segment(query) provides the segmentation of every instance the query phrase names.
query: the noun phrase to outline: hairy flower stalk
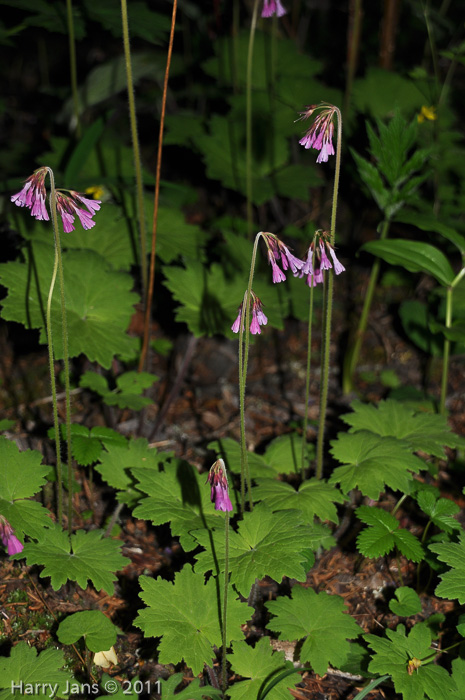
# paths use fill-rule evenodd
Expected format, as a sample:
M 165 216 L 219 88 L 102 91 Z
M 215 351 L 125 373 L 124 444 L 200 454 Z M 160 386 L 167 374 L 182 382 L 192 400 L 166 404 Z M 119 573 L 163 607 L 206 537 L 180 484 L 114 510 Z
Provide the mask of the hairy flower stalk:
M 4 516 L 0 516 L 0 536 L 2 540 L 4 546 L 7 550 L 9 556 L 22 552 L 23 548 L 23 544 L 19 540 L 14 534 L 14 530 Z
M 225 550 L 224 583 L 223 615 L 222 626 L 222 645 L 223 649 L 222 666 L 222 683 L 223 693 L 227 688 L 226 661 L 227 637 L 227 608 L 229 577 L 229 512 L 233 510 L 229 495 L 228 482 L 225 464 L 223 459 L 219 459 L 211 466 L 207 480 L 211 486 L 211 500 L 215 505 L 215 510 L 225 511 L 226 515 L 225 520 Z
M 23 188 L 16 194 L 11 197 L 11 201 L 20 207 L 25 207 L 31 209 L 31 215 L 37 219 L 46 221 L 50 219 L 46 206 L 46 198 L 45 179 L 48 174 L 50 181 L 50 190 L 49 203 L 54 235 L 55 253 L 54 264 L 46 309 L 46 328 L 48 349 L 57 459 L 57 509 L 58 521 L 61 522 L 63 513 L 62 469 L 54 358 L 51 313 L 52 300 L 57 273 L 59 277 L 60 287 L 62 334 L 65 384 L 67 450 L 68 454 L 68 532 L 72 533 L 72 494 L 71 490 L 72 478 L 71 419 L 68 338 L 63 268 L 58 215 L 60 213 L 65 233 L 74 230 L 74 222 L 76 214 L 84 228 L 88 229 L 95 225 L 92 217 L 100 208 L 100 201 L 89 199 L 75 191 L 57 190 L 55 186 L 53 171 L 46 165 L 35 171 L 25 182 Z
M 261 334 L 261 326 L 267 324 L 267 318 L 262 309 L 262 303 L 251 289 L 252 313 L 252 320 L 250 324 L 250 331 L 253 335 L 257 334 Z M 243 305 L 242 301 L 238 310 L 238 315 L 235 321 L 231 327 L 231 329 L 234 333 L 238 333 L 241 328 Z

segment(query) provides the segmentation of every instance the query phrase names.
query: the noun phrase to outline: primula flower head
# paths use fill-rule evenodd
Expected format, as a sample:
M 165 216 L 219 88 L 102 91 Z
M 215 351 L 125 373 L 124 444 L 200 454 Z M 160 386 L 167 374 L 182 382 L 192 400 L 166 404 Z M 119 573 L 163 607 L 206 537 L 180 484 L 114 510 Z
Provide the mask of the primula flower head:
M 46 167 L 41 167 L 34 172 L 25 182 L 23 188 L 16 194 L 11 197 L 11 201 L 18 206 L 31 209 L 31 215 L 38 220 L 49 221 L 49 215 L 45 206 L 46 192 L 44 182 L 48 171 Z
M 273 234 L 261 232 L 267 248 L 267 253 L 269 262 L 272 268 L 272 277 L 273 283 L 277 283 L 287 280 L 283 270 L 290 268 L 293 274 L 297 275 L 304 266 L 305 262 L 294 256 L 279 238 Z M 282 264 L 282 271 L 278 264 L 278 263 Z
M 262 309 L 262 303 L 252 290 L 251 294 L 252 308 L 252 319 L 250 325 L 250 331 L 253 335 L 257 334 L 261 334 L 261 326 L 267 324 L 267 318 Z M 243 303 L 240 304 L 238 311 L 238 315 L 231 328 L 234 333 L 238 333 L 240 331 L 243 311 Z
M 211 484 L 211 500 L 215 505 L 215 510 L 228 511 L 232 511 L 233 509 L 229 496 L 228 483 L 224 461 L 222 459 L 218 459 L 211 467 L 206 481 Z
M 320 283 L 323 283 L 324 279 L 323 273 L 325 270 L 334 269 L 334 273 L 338 275 L 345 270 L 345 267 L 340 263 L 332 246 L 329 241 L 330 237 L 329 232 L 320 230 L 315 233 L 315 237 L 310 246 L 307 253 L 307 259 L 304 266 L 301 271 L 300 276 L 307 276 L 306 283 L 310 286 L 315 286 Z M 331 256 L 332 262 L 329 259 L 327 253 Z
M 276 14 L 279 18 L 288 12 L 281 4 L 280 0 L 264 0 L 263 8 L 261 14 L 262 18 L 267 18 L 271 17 Z
M 302 112 L 300 112 L 300 117 L 295 121 L 307 119 L 312 116 L 315 109 L 321 109 L 321 111 L 315 119 L 312 125 L 307 131 L 305 136 L 298 142 L 307 149 L 312 148 L 319 151 L 316 163 L 327 162 L 330 155 L 334 155 L 335 151 L 332 141 L 334 130 L 333 118 L 336 113 L 336 108 L 331 105 L 323 104 L 319 106 L 312 105 L 308 107 Z
M 0 516 L 0 536 L 2 540 L 3 544 L 7 550 L 9 556 L 22 552 L 23 548 L 23 545 L 14 534 L 14 531 L 9 522 L 2 516 Z

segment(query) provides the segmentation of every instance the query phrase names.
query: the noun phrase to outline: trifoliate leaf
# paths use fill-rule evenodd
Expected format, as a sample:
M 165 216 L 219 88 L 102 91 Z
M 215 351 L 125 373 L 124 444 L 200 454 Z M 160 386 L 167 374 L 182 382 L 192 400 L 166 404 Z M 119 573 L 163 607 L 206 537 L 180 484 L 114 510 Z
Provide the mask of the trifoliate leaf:
M 414 451 L 420 451 L 438 457 L 445 457 L 444 446 L 453 447 L 460 443 L 461 438 L 452 432 L 445 416 L 417 411 L 395 400 L 380 401 L 377 406 L 356 401 L 352 402 L 351 406 L 353 412 L 342 416 L 343 420 L 351 426 L 350 433 L 365 430 L 384 436 L 392 436 L 409 444 Z
M 115 572 L 123 568 L 128 561 L 120 552 L 121 542 L 108 538 L 102 538 L 102 531 L 95 531 L 86 532 L 79 530 L 69 538 L 67 533 L 62 530 L 57 524 L 51 530 L 44 530 L 41 535 L 39 543 L 29 543 L 25 544 L 22 554 L 14 557 L 25 556 L 27 561 L 28 565 L 37 564 L 44 566 L 41 577 L 51 576 L 51 585 L 56 591 L 69 580 L 76 581 L 84 590 L 89 579 L 98 591 L 102 589 L 110 594 L 114 593 Z
M 181 673 L 171 675 L 167 680 L 160 679 L 156 682 L 160 683 L 161 693 L 162 700 L 203 700 L 207 697 L 213 700 L 217 698 L 220 700 L 224 697 L 222 690 L 208 686 L 200 687 L 200 679 L 193 679 L 186 688 L 175 694 L 176 687 L 185 681 L 185 674 Z
M 379 499 L 380 492 L 384 492 L 386 484 L 394 490 L 400 490 L 408 494 L 412 477 L 412 472 L 417 473 L 426 467 L 425 463 L 416 456 L 411 454 L 412 448 L 404 442 L 391 437 L 381 437 L 362 429 L 356 433 L 340 433 L 337 439 L 331 442 L 331 452 L 335 458 L 346 466 L 337 467 L 330 478 L 329 483 L 340 483 L 342 491 L 346 493 L 357 486 L 363 494 L 375 500 Z
M 49 466 L 41 464 L 42 456 L 39 452 L 31 450 L 20 452 L 16 444 L 0 435 L 0 462 L 2 466 L 2 477 L 0 481 L 0 514 L 6 518 L 14 530 L 17 537 L 28 535 L 37 538 L 42 532 L 44 528 L 51 527 L 53 523 L 49 516 L 49 512 L 39 503 L 28 498 L 38 492 L 46 481 L 46 476 L 50 470 Z
M 81 637 L 85 637 L 85 642 L 88 649 L 93 652 L 97 652 L 109 649 L 115 644 L 117 636 L 117 629 L 113 623 L 99 610 L 89 610 L 74 613 L 65 618 L 59 625 L 57 631 L 58 638 L 61 643 L 70 645 L 76 643 Z
M 69 671 L 60 669 L 66 664 L 62 650 L 50 649 L 44 650 L 39 655 L 35 648 L 29 646 L 25 641 L 21 641 L 12 648 L 9 658 L 0 657 L 0 700 L 12 700 L 20 695 L 27 695 L 35 697 L 52 697 L 51 693 L 54 691 L 53 697 L 62 698 L 68 698 L 69 693 L 68 686 L 74 680 Z
M 116 489 L 128 489 L 134 481 L 129 471 L 131 467 L 142 467 L 146 469 L 152 469 L 158 472 L 159 468 L 171 457 L 172 453 L 159 452 L 156 448 L 149 448 L 147 439 L 143 438 L 125 440 L 121 443 L 107 444 L 105 451 L 100 454 L 99 463 L 94 467 L 109 485 Z
M 313 538 L 312 526 L 304 524 L 303 516 L 298 511 L 282 511 L 275 514 L 262 503 L 255 507 L 253 511 L 245 514 L 238 527 L 238 532 L 230 532 L 229 541 L 229 569 L 231 573 L 231 582 L 241 594 L 247 597 L 254 581 L 268 575 L 279 583 L 286 576 L 302 581 L 306 580 L 307 569 L 302 565 L 308 561 L 309 551 L 318 547 Z M 224 570 L 225 552 L 224 531 L 218 529 L 211 532 L 204 529 L 192 533 L 196 540 L 207 550 L 197 555 L 196 571 L 204 572 Z M 214 553 L 210 546 L 213 538 Z
M 88 388 L 100 394 L 107 405 L 116 405 L 121 409 L 128 408 L 132 410 L 139 410 L 144 407 L 153 403 L 151 399 L 142 395 L 142 392 L 153 385 L 158 378 L 155 374 L 144 372 L 139 373 L 134 371 L 124 373 L 116 379 L 116 387 L 113 391 L 109 388 L 107 380 L 103 376 L 89 371 L 83 374 L 79 382 L 81 387 Z
M 403 700 L 424 700 L 425 695 L 432 700 L 449 700 L 452 692 L 456 690 L 455 682 L 443 667 L 431 664 L 436 652 L 431 648 L 432 633 L 425 623 L 417 623 L 411 630 L 407 638 L 404 625 L 398 625 L 397 630 L 386 629 L 387 640 L 370 634 L 364 636 L 368 643 L 375 653 L 369 665 L 369 671 L 375 674 L 382 674 L 387 673 L 391 675 L 396 692 L 403 694 Z
M 337 523 L 338 519 L 335 503 L 342 503 L 345 499 L 339 490 L 329 485 L 324 481 L 313 478 L 306 481 L 296 490 L 291 484 L 273 479 L 263 479 L 258 479 L 258 487 L 253 488 L 252 492 L 254 501 L 264 501 L 266 505 L 274 511 L 294 509 L 302 512 L 306 523 L 313 523 L 315 515 L 321 519 Z
M 418 539 L 409 531 L 400 528 L 399 523 L 394 516 L 379 508 L 367 506 L 360 506 L 356 511 L 356 515 L 369 526 L 357 536 L 357 547 L 364 556 L 371 558 L 375 558 L 383 556 L 389 552 L 396 546 L 403 555 L 408 559 L 415 562 L 421 561 L 424 557 L 424 551 Z
M 429 517 L 435 525 L 446 532 L 451 533 L 455 530 L 462 530 L 461 526 L 453 516 L 460 512 L 460 507 L 454 502 L 448 499 L 442 498 L 436 499 L 432 492 L 424 491 L 420 491 L 417 495 L 417 501 L 420 507 Z
M 281 597 L 277 600 L 264 604 L 274 616 L 267 625 L 271 631 L 280 632 L 279 639 L 286 640 L 305 640 L 300 651 L 300 663 L 310 663 L 318 675 L 324 675 L 329 665 L 338 668 L 347 661 L 350 645 L 347 640 L 358 636 L 361 630 L 353 618 L 344 612 L 345 604 L 342 597 L 324 592 L 317 594 L 313 589 L 294 586 L 292 590 L 292 598 Z
M 97 253 L 87 250 L 64 251 L 63 260 L 69 343 L 69 356 L 74 357 L 83 353 L 92 361 L 96 361 L 105 368 L 109 368 L 115 354 L 127 359 L 133 355 L 137 345 L 137 340 L 128 336 L 126 332 L 138 297 L 131 290 L 134 282 L 128 273 L 112 271 L 108 263 Z M 26 328 L 40 328 L 40 342 L 46 342 L 44 313 L 53 270 L 54 246 L 36 241 L 23 250 L 25 262 L 15 261 L 0 265 L 1 282 L 9 289 L 9 294 L 3 302 L 2 318 L 22 323 Z M 52 302 L 52 331 L 55 355 L 59 360 L 63 357 L 60 295 L 57 281 Z
M 142 588 L 141 598 L 149 606 L 140 612 L 134 623 L 144 631 L 145 636 L 162 636 L 159 648 L 159 663 L 177 663 L 183 660 L 192 670 L 195 676 L 199 674 L 205 664 L 211 666 L 215 654 L 214 647 L 222 644 L 221 622 L 223 606 L 222 601 L 224 585 L 215 577 L 211 577 L 206 584 L 203 574 L 194 573 L 188 565 L 175 575 L 174 583 L 159 578 L 155 580 L 146 576 L 141 576 L 139 580 Z M 243 639 L 241 627 L 250 617 L 252 612 L 246 603 L 240 603 L 233 588 L 229 585 L 227 613 L 227 647 L 234 640 Z
M 439 560 L 445 563 L 452 568 L 439 576 L 442 580 L 435 590 L 436 595 L 443 598 L 458 599 L 460 604 L 465 604 L 465 533 L 461 533 L 458 543 L 442 543 L 429 545 L 429 549 L 437 554 Z
M 72 445 L 72 452 L 73 456 L 80 465 L 87 466 L 98 460 L 102 454 L 102 445 L 107 445 L 118 444 L 126 446 L 126 438 L 118 432 L 104 426 L 96 426 L 90 430 L 84 426 L 75 423 L 71 425 Z M 61 428 L 62 438 L 66 439 L 66 426 L 62 425 Z
M 205 527 L 222 527 L 224 537 L 224 513 L 215 510 L 210 500 L 211 489 L 206 483 L 206 475 L 199 475 L 196 469 L 191 465 L 181 460 L 174 460 L 169 464 L 165 464 L 163 472 L 134 468 L 130 471 L 138 481 L 137 488 L 148 494 L 148 498 L 143 498 L 133 512 L 134 517 L 150 520 L 153 524 L 158 525 L 169 522 L 173 535 L 179 536 L 181 544 L 186 551 L 192 550 L 197 544 L 196 540 L 191 536 L 190 532 Z M 230 490 L 231 499 L 234 504 L 233 495 Z
M 393 599 L 389 601 L 389 609 L 396 615 L 404 617 L 415 615 L 421 612 L 421 601 L 416 591 L 409 587 L 404 586 L 398 588 L 395 593 L 397 600 Z
M 287 700 L 291 697 L 289 689 L 302 681 L 301 675 L 294 671 L 292 662 L 285 660 L 284 652 L 273 652 L 268 637 L 262 637 L 253 648 L 244 641 L 232 642 L 233 653 L 227 655 L 234 673 L 250 680 L 238 681 L 228 688 L 228 694 L 232 700 L 247 700 L 261 697 L 267 687 L 277 681 L 266 696 L 270 700 Z M 288 671 L 281 680 L 276 680 L 283 671 Z

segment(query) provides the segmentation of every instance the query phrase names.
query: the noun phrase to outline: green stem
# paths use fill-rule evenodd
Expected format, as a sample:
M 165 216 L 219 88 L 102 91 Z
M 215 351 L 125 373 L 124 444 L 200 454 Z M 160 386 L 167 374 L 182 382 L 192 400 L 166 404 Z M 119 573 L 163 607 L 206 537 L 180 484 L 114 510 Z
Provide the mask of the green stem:
M 250 238 L 252 236 L 253 224 L 253 214 L 252 201 L 253 195 L 252 172 L 252 79 L 253 61 L 254 41 L 257 22 L 258 8 L 260 0 L 255 0 L 253 8 L 248 47 L 246 77 L 246 203 L 248 234 Z
M 230 520 L 228 511 L 226 511 L 225 526 L 225 557 L 224 586 L 223 618 L 222 633 L 223 656 L 222 657 L 222 685 L 223 693 L 225 693 L 227 688 L 226 659 L 227 637 L 227 608 L 228 594 L 229 572 L 229 522 Z
M 311 280 L 309 305 L 308 324 L 307 353 L 305 395 L 305 407 L 302 438 L 301 463 L 301 480 L 304 481 L 305 477 L 305 455 L 307 442 L 308 410 L 310 391 L 310 378 L 311 356 L 312 325 L 313 313 L 313 296 L 314 298 L 313 274 Z
M 444 415 L 446 411 L 445 405 L 446 401 L 448 380 L 450 349 L 450 340 L 444 336 L 443 355 L 442 372 L 441 389 L 439 410 L 440 414 Z M 446 311 L 445 326 L 447 330 L 451 327 L 452 319 L 453 291 L 452 285 L 446 289 Z
M 334 279 L 334 274 L 330 273 L 326 290 L 326 307 L 325 322 L 323 334 L 323 348 L 320 394 L 320 411 L 317 441 L 316 460 L 316 478 L 321 479 L 323 471 L 323 452 L 325 428 L 328 393 L 329 370 L 330 360 L 330 345 L 332 314 L 332 306 Z M 331 214 L 330 245 L 334 247 L 335 240 L 337 205 L 341 163 L 342 137 L 342 116 L 340 110 L 334 106 L 338 121 L 335 173 Z
M 396 505 L 393 509 L 391 514 L 394 516 L 404 501 L 407 499 L 408 495 L 406 494 L 404 494 L 399 500 Z
M 72 5 L 72 0 L 66 0 L 67 16 L 67 20 L 69 40 L 70 72 L 73 104 L 76 125 L 76 135 L 78 139 L 81 137 L 80 110 L 79 99 L 77 84 L 77 69 L 75 43 L 75 38 Z
M 136 182 L 137 201 L 139 232 L 141 255 L 141 265 L 143 289 L 143 298 L 146 299 L 147 287 L 147 257 L 146 228 L 144 204 L 142 172 L 135 103 L 130 47 L 128 17 L 126 0 L 121 0 L 122 25 L 123 33 L 123 41 L 126 70 L 130 125 L 134 157 L 134 162 Z
M 375 261 L 372 267 L 368 284 L 364 299 L 363 307 L 355 335 L 355 339 L 351 348 L 347 351 L 344 362 L 343 377 L 343 391 L 345 394 L 350 393 L 353 387 L 353 376 L 358 362 L 362 344 L 368 321 L 369 314 L 380 270 L 380 260 L 378 257 Z M 390 225 L 390 221 L 386 219 L 382 224 L 379 241 L 385 239 L 388 235 Z

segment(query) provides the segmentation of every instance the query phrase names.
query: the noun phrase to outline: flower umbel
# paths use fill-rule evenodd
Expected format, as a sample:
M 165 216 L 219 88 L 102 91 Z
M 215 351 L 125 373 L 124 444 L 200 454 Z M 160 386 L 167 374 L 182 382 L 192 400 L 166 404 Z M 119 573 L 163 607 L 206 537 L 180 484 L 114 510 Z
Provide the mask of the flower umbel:
M 323 270 L 334 269 L 335 274 L 338 275 L 346 269 L 338 259 L 334 250 L 329 241 L 330 233 L 325 231 L 317 231 L 307 253 L 307 259 L 300 273 L 300 277 L 307 276 L 306 282 L 310 286 L 315 286 L 319 283 L 323 283 Z M 331 256 L 332 264 L 328 257 L 327 252 Z
M 227 511 L 231 511 L 233 510 L 228 491 L 228 483 L 224 461 L 222 459 L 218 459 L 211 467 L 208 475 L 207 482 L 211 484 L 211 500 L 215 505 L 215 510 Z
M 297 121 L 306 119 L 310 117 L 317 108 L 322 110 L 315 119 L 313 123 L 299 143 L 307 149 L 314 148 L 320 152 L 317 158 L 317 163 L 327 162 L 330 155 L 334 155 L 335 151 L 332 141 L 334 130 L 334 125 L 333 118 L 336 113 L 335 107 L 331 105 L 323 104 L 319 106 L 313 105 L 307 107 L 305 111 L 300 112 L 300 116 Z
M 291 269 L 292 273 L 296 276 L 304 266 L 304 261 L 294 256 L 281 240 L 273 234 L 261 232 L 267 247 L 268 260 L 272 267 L 272 275 L 273 283 L 278 283 L 287 280 L 283 270 Z M 279 261 L 282 266 L 282 270 L 278 265 Z
M 281 4 L 280 0 L 264 0 L 264 3 L 261 15 L 263 19 L 271 17 L 276 14 L 279 18 L 288 12 Z
M 44 182 L 47 174 L 47 167 L 41 167 L 34 172 L 25 182 L 21 191 L 11 197 L 11 201 L 20 207 L 25 207 L 31 209 L 31 215 L 38 220 L 49 221 L 49 216 L 45 205 L 46 193 Z
M 253 335 L 262 333 L 260 326 L 266 325 L 268 319 L 262 309 L 262 303 L 252 290 L 251 294 L 252 308 L 252 318 L 250 326 L 250 331 Z M 238 333 L 240 331 L 242 318 L 243 307 L 243 303 L 240 304 L 237 317 L 231 328 L 234 333 Z
M 9 522 L 2 516 L 0 516 L 0 536 L 2 540 L 3 544 L 7 550 L 9 556 L 22 552 L 23 548 L 23 544 L 19 540 L 14 534 L 14 531 Z

